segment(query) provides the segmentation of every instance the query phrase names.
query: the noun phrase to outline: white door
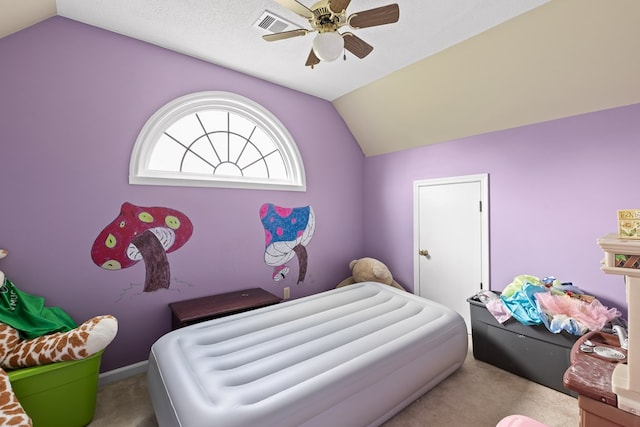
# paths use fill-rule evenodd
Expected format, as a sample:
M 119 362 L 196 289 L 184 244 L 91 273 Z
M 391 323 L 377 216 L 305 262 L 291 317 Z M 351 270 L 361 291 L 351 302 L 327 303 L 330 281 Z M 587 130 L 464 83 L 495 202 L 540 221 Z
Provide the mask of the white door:
M 418 295 L 438 302 L 453 309 L 462 315 L 470 333 L 471 329 L 469 303 L 465 300 L 481 289 L 489 289 L 488 254 L 488 176 L 485 174 L 414 182 L 414 292 Z

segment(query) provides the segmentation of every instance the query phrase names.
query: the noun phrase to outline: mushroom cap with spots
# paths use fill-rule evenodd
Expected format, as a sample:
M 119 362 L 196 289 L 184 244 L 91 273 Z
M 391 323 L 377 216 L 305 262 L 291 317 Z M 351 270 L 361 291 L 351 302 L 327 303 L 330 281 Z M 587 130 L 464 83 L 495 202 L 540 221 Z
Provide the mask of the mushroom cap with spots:
M 265 263 L 270 266 L 275 266 L 284 264 L 293 258 L 296 254 L 294 248 L 300 245 L 304 246 L 308 244 L 312 237 L 315 229 L 315 215 L 311 206 L 292 208 L 286 208 L 277 206 L 269 203 L 270 204 L 263 204 L 260 209 L 260 217 L 264 228 L 265 236 Z
M 112 270 L 124 269 L 133 265 L 143 258 L 133 241 L 147 231 L 153 233 L 167 253 L 175 251 L 184 245 L 192 235 L 193 227 L 188 217 L 179 211 L 164 207 L 142 207 L 126 202 L 122 204 L 121 211 L 117 218 L 104 228 L 95 240 L 91 252 L 91 257 L 95 264 L 105 269 Z

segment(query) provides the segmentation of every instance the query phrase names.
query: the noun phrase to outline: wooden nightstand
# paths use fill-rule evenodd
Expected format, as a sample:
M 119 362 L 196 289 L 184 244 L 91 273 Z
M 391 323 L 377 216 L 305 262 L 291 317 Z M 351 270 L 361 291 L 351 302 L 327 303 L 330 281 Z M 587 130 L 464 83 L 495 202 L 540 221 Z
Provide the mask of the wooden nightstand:
M 278 303 L 282 301 L 282 299 L 260 288 L 252 288 L 239 291 L 203 297 L 171 303 L 169 305 L 171 312 L 172 329 L 177 329 L 181 327 L 211 319 L 230 315 Z

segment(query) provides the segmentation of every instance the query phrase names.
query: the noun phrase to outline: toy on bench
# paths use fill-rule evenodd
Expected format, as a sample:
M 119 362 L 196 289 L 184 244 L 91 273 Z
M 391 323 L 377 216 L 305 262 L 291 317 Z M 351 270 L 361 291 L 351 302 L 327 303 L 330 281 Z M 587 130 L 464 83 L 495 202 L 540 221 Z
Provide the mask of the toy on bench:
M 84 359 L 104 349 L 114 338 L 117 332 L 117 319 L 110 315 L 95 316 L 77 327 L 69 317 L 65 328 L 64 325 L 59 332 L 49 333 L 33 338 L 29 337 L 25 338 L 23 333 L 7 322 L 7 317 L 15 307 L 11 304 L 8 309 L 4 307 L 0 307 L 4 321 L 0 321 L 0 425 L 25 426 L 32 426 L 32 422 L 13 392 L 6 369 L 14 369 L 48 364 L 55 362 Z M 0 271 L 0 294 L 15 295 L 19 294 L 28 298 L 38 298 L 17 290 L 9 280 L 5 278 L 4 272 Z M 0 258 L 4 258 L 7 254 L 6 250 L 0 249 Z M 63 316 L 67 316 L 62 311 L 56 311 Z M 47 310 L 46 306 L 41 309 Z

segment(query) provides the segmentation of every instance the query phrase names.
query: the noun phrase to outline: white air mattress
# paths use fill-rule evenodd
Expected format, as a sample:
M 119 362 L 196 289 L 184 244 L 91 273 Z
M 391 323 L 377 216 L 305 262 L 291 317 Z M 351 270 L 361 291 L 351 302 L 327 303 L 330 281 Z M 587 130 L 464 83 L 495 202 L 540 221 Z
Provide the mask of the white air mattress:
M 385 285 L 368 282 L 355 284 L 284 303 L 197 324 L 173 331 L 160 338 L 151 348 L 148 371 L 148 388 L 159 425 L 188 427 L 223 426 L 263 427 L 310 426 L 327 427 L 379 425 L 447 377 L 462 365 L 467 354 L 468 336 L 464 321 L 458 313 L 437 303 Z

